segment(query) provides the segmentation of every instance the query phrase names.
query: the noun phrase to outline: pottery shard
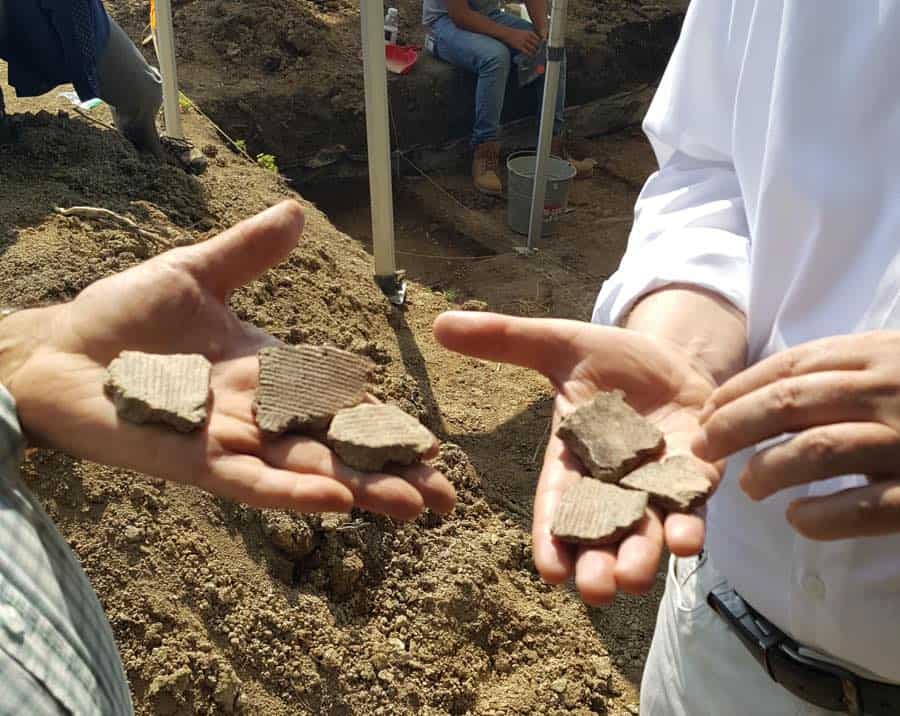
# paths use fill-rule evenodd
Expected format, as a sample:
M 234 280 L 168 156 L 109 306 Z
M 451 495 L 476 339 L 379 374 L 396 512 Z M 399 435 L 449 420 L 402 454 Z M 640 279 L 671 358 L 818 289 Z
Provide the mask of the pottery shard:
M 365 471 L 379 471 L 389 462 L 408 465 L 420 460 L 434 445 L 434 436 L 414 418 L 405 413 L 396 406 L 383 404 L 375 405 L 365 404 L 337 413 L 328 432 L 327 440 L 339 457 L 349 466 Z
M 624 489 L 592 478 L 583 477 L 565 492 L 555 514 L 551 532 L 558 539 L 590 545 L 603 545 L 617 542 L 636 526 L 643 517 L 648 504 L 648 495 L 644 492 Z
M 689 511 L 705 502 L 712 490 L 712 484 L 694 459 L 688 456 L 674 456 L 659 462 L 651 462 L 639 468 L 622 479 L 619 484 L 626 488 L 643 491 L 649 494 L 649 498 L 652 503 L 668 511 Z
M 617 482 L 625 475 L 644 462 L 661 454 L 665 446 L 664 437 L 658 429 L 627 404 L 621 391 L 598 393 L 591 401 L 576 408 L 574 412 L 563 419 L 558 429 L 558 434 L 572 452 L 579 457 L 585 467 L 595 478 L 608 482 Z
M 124 351 L 108 365 L 105 391 L 114 403 L 121 419 L 136 423 L 160 422 L 169 425 L 181 432 L 189 432 L 204 424 L 207 418 L 210 389 L 211 363 L 201 355 L 174 354 L 170 355 L 151 354 L 133 351 Z
M 336 348 L 325 346 L 301 345 L 294 346 L 267 347 L 259 351 L 259 381 L 254 411 L 257 424 L 264 432 L 278 434 L 288 431 L 304 432 L 325 429 L 339 410 L 357 405 L 364 400 L 368 381 L 373 367 L 367 359 Z

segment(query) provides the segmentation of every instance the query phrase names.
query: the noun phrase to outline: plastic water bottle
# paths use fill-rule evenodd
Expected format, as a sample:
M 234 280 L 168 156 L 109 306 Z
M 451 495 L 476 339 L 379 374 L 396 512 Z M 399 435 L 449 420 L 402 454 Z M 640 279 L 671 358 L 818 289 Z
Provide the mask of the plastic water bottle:
M 399 12 L 397 8 L 392 7 L 388 9 L 385 17 L 384 28 L 385 43 L 396 45 L 398 40 L 399 32 Z
M 518 70 L 518 86 L 521 88 L 533 82 L 545 74 L 547 47 L 546 41 L 543 41 L 534 56 L 529 56 L 521 53 L 516 56 L 515 60 Z

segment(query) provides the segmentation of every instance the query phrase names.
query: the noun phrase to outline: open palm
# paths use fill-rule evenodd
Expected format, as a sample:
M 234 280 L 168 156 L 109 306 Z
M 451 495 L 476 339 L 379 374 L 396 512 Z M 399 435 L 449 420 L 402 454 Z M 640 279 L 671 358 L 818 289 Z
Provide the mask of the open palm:
M 545 374 L 557 391 L 552 430 L 535 498 L 533 528 L 533 547 L 536 566 L 547 582 L 560 583 L 573 575 L 583 599 L 590 604 L 607 603 L 618 591 L 643 592 L 652 586 L 665 542 L 674 554 L 691 555 L 701 550 L 704 537 L 703 521 L 696 515 L 673 514 L 664 517 L 651 508 L 637 531 L 616 546 L 596 548 L 571 545 L 555 539 L 549 531 L 562 494 L 584 473 L 578 461 L 555 434 L 560 419 L 601 390 L 623 389 L 629 404 L 664 431 L 667 454 L 691 454 L 690 444 L 700 431 L 698 417 L 714 386 L 712 380 L 692 364 L 687 355 L 674 345 L 633 331 L 565 320 L 516 318 L 498 315 L 450 312 L 439 317 L 434 326 L 435 335 L 445 347 L 473 356 L 525 366 Z M 701 462 L 712 481 L 720 478 L 716 467 Z
M 427 506 L 444 513 L 453 507 L 454 489 L 441 474 L 423 464 L 410 468 L 402 475 L 366 475 L 346 467 L 324 444 L 303 436 L 267 437 L 255 425 L 252 409 L 258 378 L 257 350 L 277 341 L 263 331 L 239 320 L 226 305 L 231 292 L 286 257 L 297 243 L 303 226 L 302 210 L 295 202 L 285 202 L 202 244 L 173 250 L 130 270 L 92 284 L 69 304 L 16 314 L 5 321 L 2 330 L 30 336 L 24 358 L 19 359 L 6 382 L 16 400 L 22 423 L 31 440 L 84 458 L 198 486 L 208 491 L 257 506 L 305 511 L 345 511 L 355 506 L 408 520 Z M 159 426 L 137 426 L 121 420 L 103 391 L 106 365 L 123 349 L 159 353 L 201 353 L 211 361 L 212 406 L 206 427 L 187 436 Z

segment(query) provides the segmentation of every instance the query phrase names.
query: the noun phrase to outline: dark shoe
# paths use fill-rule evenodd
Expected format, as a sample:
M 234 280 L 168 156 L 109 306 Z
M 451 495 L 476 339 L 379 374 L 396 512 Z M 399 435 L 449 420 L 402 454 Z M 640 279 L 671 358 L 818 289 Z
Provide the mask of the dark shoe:
M 208 166 L 208 161 L 201 151 L 196 150 L 192 142 L 186 139 L 178 139 L 164 135 L 160 137 L 161 144 L 167 155 L 173 159 L 177 164 L 187 172 L 194 175 L 199 175 L 205 172 Z

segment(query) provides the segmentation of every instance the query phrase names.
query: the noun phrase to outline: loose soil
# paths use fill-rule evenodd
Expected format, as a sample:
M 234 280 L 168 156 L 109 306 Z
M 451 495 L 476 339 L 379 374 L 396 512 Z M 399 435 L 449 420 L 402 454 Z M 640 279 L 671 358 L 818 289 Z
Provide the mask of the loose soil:
M 586 318 L 601 280 L 613 270 L 624 247 L 630 212 L 640 181 L 653 168 L 650 151 L 635 131 L 592 142 L 600 167 L 595 178 L 572 188 L 572 213 L 536 256 L 524 259 L 513 251 L 502 202 L 477 199 L 463 175 L 404 182 L 396 187 L 398 260 L 411 279 L 405 307 L 392 308 L 372 282 L 365 186 L 324 187 L 308 193 L 329 216 L 308 202 L 304 241 L 288 260 L 233 296 L 236 313 L 290 343 L 329 343 L 369 358 L 376 364 L 376 394 L 417 417 L 444 441 L 438 463 L 459 490 L 459 506 L 447 519 L 428 514 L 406 525 L 366 513 L 314 516 L 250 509 L 183 487 L 37 450 L 26 459 L 25 476 L 82 561 L 112 622 L 139 714 L 389 715 L 398 714 L 633 714 L 662 578 L 650 596 L 621 598 L 607 610 L 587 609 L 568 586 L 547 587 L 534 572 L 528 531 L 532 499 L 553 398 L 547 382 L 525 370 L 452 355 L 437 346 L 429 327 L 439 312 L 477 300 L 493 310 L 522 315 Z M 156 254 L 161 247 L 112 222 L 60 216 L 54 208 L 87 205 L 112 209 L 164 238 L 199 241 L 293 193 L 283 181 L 228 149 L 205 121 L 191 111 L 184 115 L 186 132 L 213 157 L 208 172 L 199 179 L 139 157 L 117 134 L 75 115 L 53 94 L 30 101 L 18 101 L 6 87 L 8 111 L 16 114 L 22 142 L 0 152 L 0 302 L 65 301 L 93 281 Z M 300 2 L 315 23 L 342 23 L 350 2 Z M 225 35 L 257 23 L 250 15 L 237 25 L 212 12 L 205 23 L 219 22 Z M 210 50 L 198 42 L 197 57 L 211 64 Z M 279 3 L 272 0 L 272 20 L 280 22 Z M 103 107 L 91 115 L 109 122 Z

